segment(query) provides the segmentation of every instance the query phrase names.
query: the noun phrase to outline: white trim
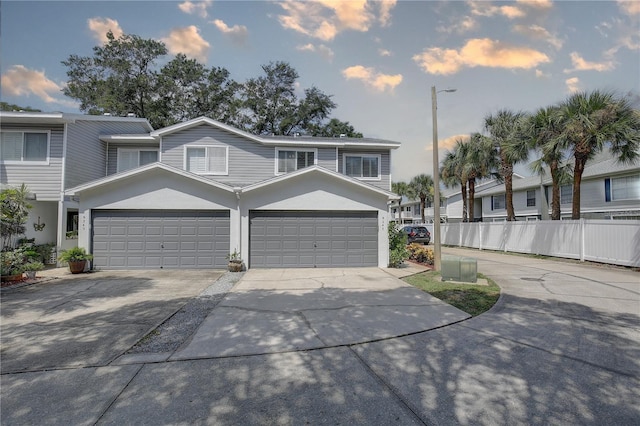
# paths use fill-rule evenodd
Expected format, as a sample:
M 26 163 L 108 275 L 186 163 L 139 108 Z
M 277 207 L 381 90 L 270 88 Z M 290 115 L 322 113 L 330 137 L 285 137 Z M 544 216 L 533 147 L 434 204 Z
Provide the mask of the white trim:
M 355 185 L 364 189 L 378 193 L 387 196 L 390 201 L 397 200 L 400 198 L 395 194 L 383 189 L 361 181 L 316 165 L 292 172 L 280 175 L 270 179 L 249 185 L 242 188 L 237 188 L 237 193 L 242 194 L 256 190 L 290 179 L 307 174 L 314 173 L 319 173 L 327 175 L 349 184 Z
M 279 152 L 282 151 L 306 152 L 314 152 L 314 160 L 313 165 L 317 165 L 318 161 L 318 148 L 296 148 L 278 147 L 278 146 L 273 149 L 275 149 L 275 159 L 274 172 L 275 176 L 280 175 L 287 173 L 291 173 L 291 171 L 287 172 L 279 172 Z M 296 163 L 296 170 L 295 171 L 299 170 Z
M 191 144 L 183 145 L 183 167 L 185 171 L 199 175 L 224 176 L 228 176 L 229 166 L 229 147 L 225 145 L 209 145 Z M 225 149 L 225 172 L 209 172 L 211 171 L 200 173 L 192 172 L 188 170 L 187 157 L 187 152 L 189 148 L 205 149 L 205 158 L 208 159 L 209 157 L 209 148 L 221 148 Z
M 120 173 L 131 169 L 121 170 L 120 157 L 120 152 L 137 152 L 138 154 L 137 165 L 133 168 L 140 167 L 140 155 L 141 151 L 150 152 L 152 151 L 158 153 L 157 157 L 156 162 L 159 162 L 159 148 L 124 148 L 118 147 L 116 155 L 116 173 Z
M 366 181 L 382 181 L 382 158 L 381 154 L 377 154 L 359 153 L 349 152 L 351 153 L 343 153 L 343 174 L 347 177 L 346 168 L 346 157 L 359 157 L 363 158 L 367 157 L 369 158 L 373 157 L 377 158 L 378 162 L 378 170 L 377 177 L 366 177 L 348 176 L 355 179 Z
M 46 159 L 33 161 L 34 160 L 4 160 L 4 156 L 0 159 L 0 163 L 8 165 L 40 165 L 42 166 L 50 164 L 51 140 L 51 130 L 47 130 L 26 128 L 13 128 L 9 129 L 4 129 L 0 131 L 0 133 L 22 133 L 22 150 L 21 159 L 24 154 L 24 137 L 25 133 L 35 134 L 36 133 L 43 134 L 47 134 L 47 146 Z

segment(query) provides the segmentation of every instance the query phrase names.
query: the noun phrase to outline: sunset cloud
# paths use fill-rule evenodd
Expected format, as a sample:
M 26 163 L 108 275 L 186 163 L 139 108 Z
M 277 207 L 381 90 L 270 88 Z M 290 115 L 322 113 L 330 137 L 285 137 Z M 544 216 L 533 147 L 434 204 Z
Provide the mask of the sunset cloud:
M 392 52 L 386 49 L 380 48 L 379 47 L 378 52 L 381 57 L 385 57 L 392 56 Z
M 182 3 L 178 4 L 178 8 L 183 12 L 187 14 L 194 14 L 199 16 L 203 18 L 207 18 L 208 14 L 207 8 L 212 4 L 212 0 L 206 0 L 193 2 L 188 0 Z
M 118 38 L 124 34 L 124 33 L 117 21 L 110 18 L 95 17 L 87 20 L 87 22 L 89 29 L 93 34 L 94 38 L 104 44 L 108 41 L 107 36 L 106 37 L 108 31 L 112 32 L 115 38 Z
M 335 0 L 321 0 L 305 2 L 285 1 L 277 3 L 286 13 L 277 17 L 282 27 L 325 41 L 333 40 L 338 33 L 347 30 L 366 32 L 377 20 L 382 26 L 386 26 L 390 23 L 391 11 L 396 4 L 395 0 L 378 1 L 356 0 L 345 1 Z
M 573 78 L 566 79 L 565 82 L 567 89 L 569 93 L 573 93 L 581 91 L 580 80 L 576 77 L 571 77 Z
M 573 67 L 572 69 L 565 69 L 564 72 L 569 73 L 576 71 L 594 71 L 603 72 L 612 70 L 616 67 L 613 61 L 594 62 L 589 62 L 584 59 L 576 52 L 572 52 L 570 55 Z
M 3 94 L 11 96 L 24 96 L 29 97 L 32 95 L 36 96 L 47 103 L 52 103 L 64 105 L 70 107 L 77 107 L 77 103 L 56 96 L 61 95 L 63 87 L 46 77 L 44 71 L 40 71 L 27 68 L 22 65 L 14 65 L 1 77 L 0 81 Z
M 543 53 L 527 47 L 513 46 L 506 43 L 485 38 L 469 40 L 460 50 L 439 48 L 437 47 L 425 49 L 422 53 L 413 56 L 413 60 L 427 73 L 446 75 L 455 74 L 463 68 L 480 66 L 484 67 L 514 69 L 527 69 L 534 68 L 540 64 L 550 62 L 549 57 Z
M 208 42 L 201 37 L 198 28 L 194 25 L 186 27 L 173 29 L 167 37 L 160 40 L 165 43 L 170 53 L 175 54 L 182 53 L 189 57 L 197 60 L 206 64 L 207 58 L 207 54 L 210 46 Z
M 545 41 L 558 50 L 561 49 L 564 43 L 561 39 L 554 35 L 544 28 L 538 25 L 515 25 L 513 28 L 514 32 L 524 35 L 532 39 Z
M 315 52 L 325 59 L 330 62 L 333 60 L 334 54 L 333 50 L 325 45 L 321 44 L 317 46 L 311 43 L 307 43 L 309 44 L 297 46 L 296 49 L 300 51 L 306 51 Z
M 386 90 L 393 91 L 393 89 L 401 83 L 403 78 L 401 74 L 391 75 L 383 74 L 376 71 L 370 67 L 366 67 L 359 65 L 345 68 L 342 72 L 343 76 L 347 79 L 356 79 L 361 81 L 366 85 L 377 91 L 382 92 Z
M 508 5 L 497 6 L 485 1 L 470 1 L 469 4 L 471 8 L 471 12 L 473 15 L 487 17 L 498 15 L 500 15 L 510 19 L 520 18 L 525 16 L 525 12 L 520 8 L 516 6 Z
M 628 15 L 640 15 L 640 3 L 636 0 L 617 0 L 618 8 L 624 13 Z
M 215 25 L 223 34 L 231 39 L 233 43 L 240 46 L 245 45 L 248 37 L 248 30 L 246 26 L 240 25 L 234 25 L 233 27 L 229 27 L 225 22 L 219 19 L 212 21 L 211 23 Z
M 452 33 L 463 34 L 478 28 L 478 24 L 477 20 L 470 16 L 465 16 L 461 18 L 456 18 L 448 24 L 438 26 L 435 30 L 441 33 L 452 34 Z
M 443 150 L 451 151 L 455 147 L 458 140 L 463 140 L 461 141 L 467 142 L 471 139 L 469 134 L 460 134 L 441 139 L 438 140 L 438 146 L 440 150 L 445 149 Z M 426 149 L 428 152 L 433 150 L 432 144 L 429 144 Z

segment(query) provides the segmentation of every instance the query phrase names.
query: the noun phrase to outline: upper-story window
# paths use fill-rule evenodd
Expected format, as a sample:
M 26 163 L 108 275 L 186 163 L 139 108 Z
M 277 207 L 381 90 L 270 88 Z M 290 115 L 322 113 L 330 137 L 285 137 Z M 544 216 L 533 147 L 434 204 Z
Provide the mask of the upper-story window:
M 492 196 L 491 199 L 491 210 L 501 210 L 506 208 L 505 195 L 506 194 L 499 194 L 501 195 Z
M 640 200 L 640 174 L 637 175 L 628 176 L 617 178 L 612 178 L 610 182 L 611 187 L 610 192 L 610 196 L 612 201 L 625 200 Z
M 527 207 L 534 207 L 536 204 L 536 191 L 534 190 L 529 190 L 526 192 L 527 202 Z
M 47 164 L 49 160 L 50 131 L 2 131 L 0 134 L 0 147 L 1 157 L 3 162 L 19 162 L 40 163 Z
M 148 164 L 153 163 L 158 161 L 158 149 L 128 149 L 118 148 L 117 171 L 121 172 L 139 167 Z
M 294 149 L 276 149 L 276 173 L 279 174 L 295 171 L 316 164 L 317 150 L 313 149 L 308 150 Z
M 380 180 L 380 167 L 381 159 L 380 155 L 358 155 L 344 154 L 344 174 L 351 177 L 360 178 L 368 180 Z
M 228 175 L 228 147 L 222 146 L 187 146 L 185 150 L 185 170 L 198 174 Z

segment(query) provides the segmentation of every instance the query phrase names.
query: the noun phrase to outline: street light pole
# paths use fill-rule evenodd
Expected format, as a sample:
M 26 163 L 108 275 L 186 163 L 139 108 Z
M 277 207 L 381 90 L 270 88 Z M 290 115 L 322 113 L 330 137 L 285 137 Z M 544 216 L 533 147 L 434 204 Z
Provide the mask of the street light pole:
M 435 86 L 431 86 L 432 108 L 433 145 L 433 164 L 434 200 L 434 225 L 433 229 L 434 253 L 434 271 L 441 271 L 441 249 L 440 226 L 440 203 L 439 170 L 438 147 L 437 118 L 437 93 L 442 92 L 455 92 L 457 89 L 448 89 L 437 91 Z

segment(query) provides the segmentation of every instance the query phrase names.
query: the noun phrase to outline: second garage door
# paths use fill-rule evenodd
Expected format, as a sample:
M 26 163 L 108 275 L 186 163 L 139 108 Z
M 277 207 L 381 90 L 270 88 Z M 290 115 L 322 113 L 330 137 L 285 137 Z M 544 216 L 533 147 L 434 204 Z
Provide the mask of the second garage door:
M 251 211 L 250 216 L 250 267 L 358 267 L 378 265 L 378 225 L 377 212 L 317 212 Z
M 229 251 L 230 228 L 228 211 L 145 211 L 123 210 L 94 210 L 93 215 L 93 245 L 94 267 L 105 269 L 203 268 L 226 268 L 227 263 L 226 256 Z

